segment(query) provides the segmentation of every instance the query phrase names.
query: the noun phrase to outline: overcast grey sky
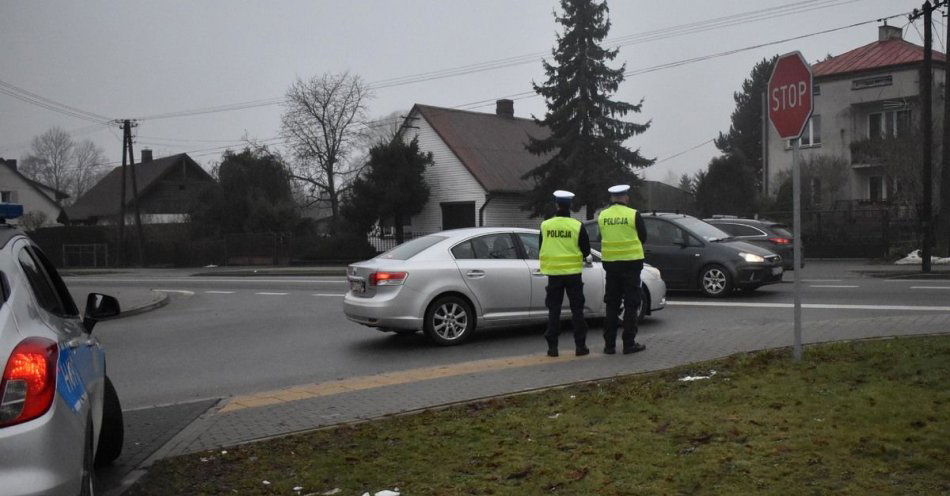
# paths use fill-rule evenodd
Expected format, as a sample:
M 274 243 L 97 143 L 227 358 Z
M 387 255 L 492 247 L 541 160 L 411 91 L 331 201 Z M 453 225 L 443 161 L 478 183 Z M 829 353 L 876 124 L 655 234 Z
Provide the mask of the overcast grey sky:
M 295 78 L 348 70 L 371 82 L 550 51 L 557 29 L 551 12 L 560 4 L 555 0 L 160 1 L 0 1 L 0 80 L 50 99 L 111 118 L 148 116 L 248 102 L 264 104 L 253 108 L 162 119 L 143 119 L 137 131 L 136 156 L 143 145 L 153 148 L 156 157 L 187 151 L 204 165 L 221 157 L 221 147 L 238 144 L 244 135 L 263 141 L 279 135 L 280 99 Z M 916 0 L 609 0 L 612 39 L 663 30 L 667 36 L 622 46 L 617 61 L 632 71 L 798 36 L 909 11 L 923 2 Z M 732 96 L 758 59 L 799 49 L 811 63 L 830 53 L 836 55 L 876 40 L 876 22 L 839 31 L 628 77 L 615 97 L 634 103 L 644 98 L 643 112 L 631 120 L 653 120 L 651 129 L 627 143 L 649 157 L 666 158 L 708 141 L 727 127 L 734 104 Z M 445 78 L 377 89 L 369 108 L 374 118 L 421 103 L 449 107 L 531 91 L 530 82 L 544 80 L 539 54 L 526 63 Z M 30 138 L 56 125 L 72 132 L 77 139 L 90 138 L 104 148 L 110 161 L 122 156 L 119 130 L 39 108 L 0 93 L 0 156 L 19 159 L 28 151 Z M 708 143 L 647 168 L 645 176 L 657 180 L 702 169 L 718 151 Z M 533 96 L 515 101 L 516 116 L 544 115 L 544 100 Z M 891 25 L 905 26 L 905 39 L 922 45 L 917 29 L 904 18 L 892 19 Z M 769 8 L 778 16 L 762 13 L 730 26 L 730 18 Z M 687 34 L 666 29 L 698 22 L 705 29 Z M 935 37 L 935 47 L 944 52 L 942 35 Z M 474 110 L 494 112 L 494 102 Z

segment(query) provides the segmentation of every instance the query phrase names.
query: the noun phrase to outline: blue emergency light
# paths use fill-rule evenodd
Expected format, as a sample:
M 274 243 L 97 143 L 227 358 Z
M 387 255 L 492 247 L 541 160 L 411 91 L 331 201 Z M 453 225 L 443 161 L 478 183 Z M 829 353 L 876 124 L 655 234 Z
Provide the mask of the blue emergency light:
M 21 204 L 5 203 L 0 203 L 0 221 L 7 219 L 14 219 L 23 216 L 23 207 Z

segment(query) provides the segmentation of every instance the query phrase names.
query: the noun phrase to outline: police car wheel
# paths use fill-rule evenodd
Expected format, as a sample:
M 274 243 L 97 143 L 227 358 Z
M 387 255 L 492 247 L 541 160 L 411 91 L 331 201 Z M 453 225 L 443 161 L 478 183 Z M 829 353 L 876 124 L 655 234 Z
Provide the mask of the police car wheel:
M 86 431 L 82 467 L 81 484 L 79 496 L 94 496 L 96 492 L 96 480 L 94 468 L 93 439 L 93 433 L 92 422 L 88 420 Z
M 95 455 L 95 466 L 107 465 L 117 459 L 121 453 L 124 440 L 124 427 L 122 411 L 118 396 L 110 379 L 106 375 L 104 389 L 102 423 L 100 431 L 98 449 Z
M 444 346 L 458 345 L 468 339 L 475 327 L 474 312 L 466 301 L 456 296 L 443 296 L 434 301 L 426 311 L 424 325 L 426 334 L 437 344 Z
M 716 264 L 712 264 L 703 268 L 700 275 L 700 289 L 706 296 L 715 297 L 723 297 L 729 295 L 734 290 L 732 278 L 728 270 L 723 266 Z

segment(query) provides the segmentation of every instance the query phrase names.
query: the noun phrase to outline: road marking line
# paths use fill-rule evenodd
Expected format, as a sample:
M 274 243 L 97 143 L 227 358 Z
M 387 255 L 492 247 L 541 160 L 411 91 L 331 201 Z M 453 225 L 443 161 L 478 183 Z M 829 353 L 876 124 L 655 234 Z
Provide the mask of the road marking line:
M 810 287 L 815 288 L 857 288 L 860 286 L 854 285 L 810 285 Z
M 506 358 L 481 360 L 399 371 L 367 376 L 354 377 L 335 381 L 305 385 L 232 397 L 218 413 L 227 413 L 245 409 L 265 406 L 350 392 L 462 375 L 539 365 L 557 364 L 580 359 L 590 359 L 591 356 L 580 357 L 568 356 L 554 359 L 545 355 L 527 355 Z
M 918 311 L 927 311 L 950 312 L 950 306 L 914 306 L 892 305 L 865 305 L 843 304 L 801 304 L 802 308 L 821 309 L 864 310 Z M 790 303 L 758 303 L 736 302 L 674 301 L 667 301 L 667 306 L 708 306 L 762 308 L 793 308 L 794 305 Z
M 800 281 L 804 282 L 809 283 L 834 282 L 840 282 L 843 280 L 841 279 L 803 279 Z
M 911 286 L 910 289 L 935 289 L 946 290 L 950 290 L 950 286 Z
M 256 295 L 280 295 L 280 296 L 289 294 L 290 293 L 282 292 L 257 292 Z
M 336 297 L 342 297 L 346 295 L 344 294 L 338 294 L 332 293 L 334 294 L 326 293 L 314 293 L 313 296 L 317 296 Z
M 301 284 L 341 284 L 349 282 L 345 278 L 301 279 L 292 275 L 285 279 L 265 279 L 254 276 L 219 278 L 203 278 L 199 277 L 177 278 L 167 278 L 163 277 L 147 278 L 105 278 L 83 277 L 70 277 L 64 277 L 64 279 L 72 283 L 149 283 L 162 282 L 185 283 L 278 283 Z
M 211 290 L 207 291 L 204 291 L 204 293 L 211 294 L 233 294 L 236 292 L 234 291 L 218 291 Z
M 195 294 L 194 291 L 183 290 L 161 289 L 152 289 L 152 291 L 168 293 L 172 293 L 188 295 L 190 296 Z

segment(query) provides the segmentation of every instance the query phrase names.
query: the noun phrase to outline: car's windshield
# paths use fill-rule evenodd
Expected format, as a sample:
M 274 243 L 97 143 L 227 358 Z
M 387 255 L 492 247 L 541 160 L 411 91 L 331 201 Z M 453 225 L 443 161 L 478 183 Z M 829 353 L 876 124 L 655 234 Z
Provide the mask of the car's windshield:
M 688 230 L 707 241 L 715 241 L 729 238 L 731 236 L 722 230 L 708 223 L 696 218 L 690 217 L 676 218 L 676 221 L 680 226 Z
M 448 239 L 444 236 L 434 235 L 428 235 L 401 244 L 390 250 L 379 255 L 377 258 L 397 260 L 407 260 L 428 248 L 443 240 Z

